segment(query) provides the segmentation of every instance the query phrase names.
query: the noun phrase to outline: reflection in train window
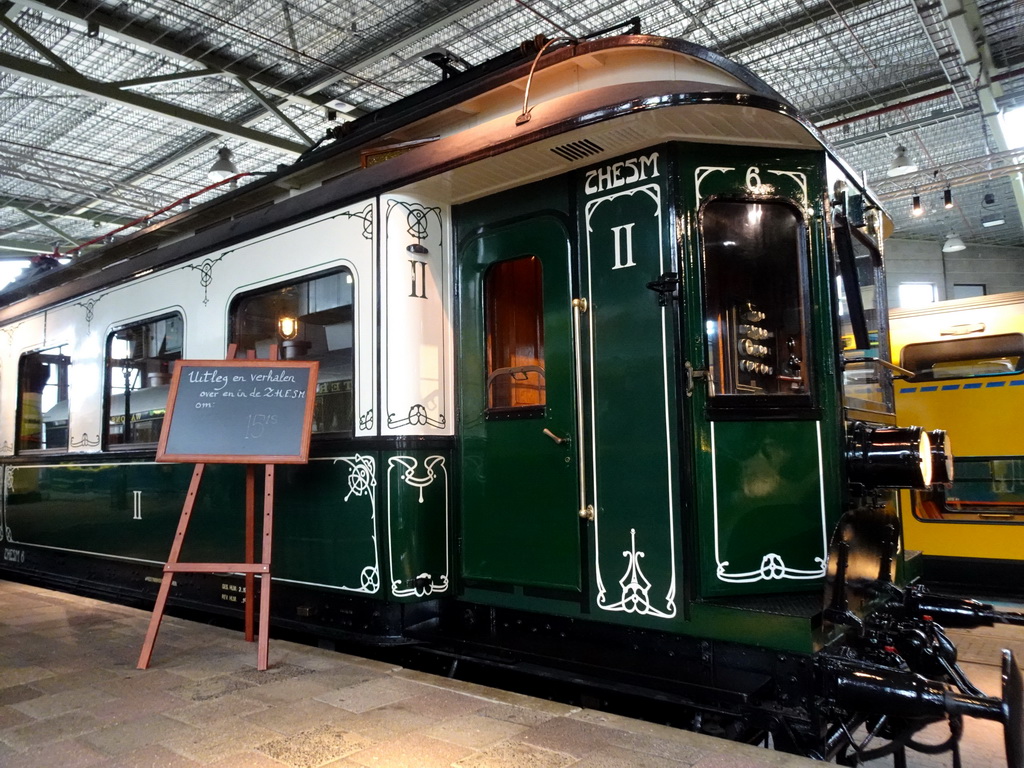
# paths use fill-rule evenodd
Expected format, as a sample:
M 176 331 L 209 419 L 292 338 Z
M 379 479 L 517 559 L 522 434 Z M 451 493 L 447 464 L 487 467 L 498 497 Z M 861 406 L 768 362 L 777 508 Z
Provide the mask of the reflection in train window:
M 251 350 L 261 359 L 269 359 L 271 347 L 277 346 L 281 359 L 319 361 L 319 371 L 312 431 L 317 434 L 351 435 L 354 427 L 353 410 L 354 288 L 352 272 L 344 268 L 333 273 L 265 288 L 234 298 L 230 311 L 230 341 L 238 345 L 240 357 Z
M 714 395 L 802 395 L 808 393 L 806 273 L 806 230 L 798 213 L 790 206 L 778 203 L 716 200 L 706 204 L 701 218 L 707 300 L 706 323 L 710 372 Z
M 948 490 L 921 494 L 920 503 L 915 504 L 915 516 L 921 519 L 937 519 L 988 522 L 1012 522 L 1024 520 L 1024 457 L 959 457 L 954 459 L 954 482 Z
M 68 376 L 71 360 L 66 354 L 66 346 L 62 346 L 23 355 L 20 360 L 18 378 L 18 410 L 16 443 L 18 451 L 67 449 L 69 436 Z
M 880 356 L 886 359 L 888 347 L 887 303 L 882 275 L 882 258 L 875 241 L 861 229 L 853 227 L 841 216 L 837 215 L 832 229 L 839 267 L 836 282 L 842 355 L 845 359 L 843 367 L 843 404 L 848 408 L 887 414 L 894 412 L 892 379 L 875 360 Z
M 176 313 L 119 328 L 108 336 L 106 350 L 106 446 L 150 444 L 158 442 L 163 421 L 174 363 L 182 357 L 183 335 L 183 320 L 181 314 Z
M 1018 374 L 1024 372 L 1024 334 L 1008 333 L 975 337 L 909 344 L 904 347 L 901 353 L 901 366 L 914 372 L 913 381 L 922 381 Z
M 527 256 L 493 264 L 487 271 L 484 284 L 485 321 L 487 340 L 487 372 L 488 406 L 491 410 L 514 409 L 534 410 L 545 405 L 544 337 L 542 281 L 542 265 L 536 256 Z

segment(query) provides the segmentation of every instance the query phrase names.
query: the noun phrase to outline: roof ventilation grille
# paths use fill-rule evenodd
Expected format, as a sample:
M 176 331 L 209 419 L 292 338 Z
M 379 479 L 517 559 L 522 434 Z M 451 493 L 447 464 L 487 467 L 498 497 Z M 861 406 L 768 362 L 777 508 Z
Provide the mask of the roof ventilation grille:
M 604 148 L 589 139 L 585 139 L 558 146 L 551 149 L 552 152 L 566 160 L 572 162 L 604 152 Z

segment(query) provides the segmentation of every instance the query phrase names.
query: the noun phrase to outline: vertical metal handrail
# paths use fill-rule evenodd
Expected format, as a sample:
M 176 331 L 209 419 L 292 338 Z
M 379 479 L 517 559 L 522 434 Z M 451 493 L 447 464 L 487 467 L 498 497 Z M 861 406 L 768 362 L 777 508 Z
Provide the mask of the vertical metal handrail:
M 584 438 L 583 385 L 582 340 L 581 329 L 581 315 L 588 310 L 588 303 L 586 298 L 575 298 L 572 300 L 573 316 L 574 351 L 576 389 L 577 441 L 577 451 L 579 482 L 579 505 L 578 513 L 581 518 L 587 520 L 594 520 L 594 507 L 586 503 L 585 443 Z

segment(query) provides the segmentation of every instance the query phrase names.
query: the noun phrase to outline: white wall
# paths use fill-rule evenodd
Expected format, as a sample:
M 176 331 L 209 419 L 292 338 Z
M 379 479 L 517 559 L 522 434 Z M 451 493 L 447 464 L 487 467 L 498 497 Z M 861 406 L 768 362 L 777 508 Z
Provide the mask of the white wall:
M 985 284 L 987 294 L 993 294 L 1024 290 L 1024 249 L 973 244 L 968 242 L 966 250 L 943 254 L 941 241 L 904 240 L 893 238 L 885 242 L 885 257 L 887 272 L 889 304 L 891 308 L 898 308 L 897 288 L 900 282 L 927 282 L 937 285 L 939 301 L 953 298 L 953 284 Z

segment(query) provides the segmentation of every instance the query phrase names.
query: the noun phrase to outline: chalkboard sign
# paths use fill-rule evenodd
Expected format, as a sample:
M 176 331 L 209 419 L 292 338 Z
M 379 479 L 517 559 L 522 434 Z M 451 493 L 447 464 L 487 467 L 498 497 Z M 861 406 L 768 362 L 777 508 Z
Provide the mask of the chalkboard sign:
M 166 412 L 156 456 L 157 461 L 173 461 L 215 463 L 305 463 L 308 457 L 318 371 L 317 361 L 226 360 L 181 360 L 175 365 Z

